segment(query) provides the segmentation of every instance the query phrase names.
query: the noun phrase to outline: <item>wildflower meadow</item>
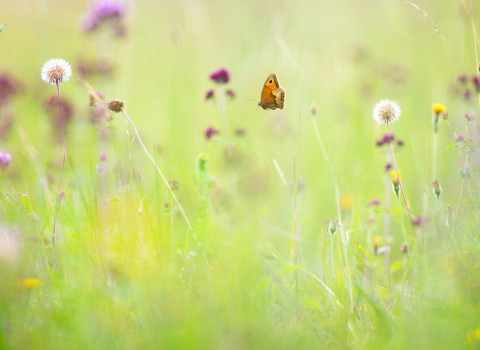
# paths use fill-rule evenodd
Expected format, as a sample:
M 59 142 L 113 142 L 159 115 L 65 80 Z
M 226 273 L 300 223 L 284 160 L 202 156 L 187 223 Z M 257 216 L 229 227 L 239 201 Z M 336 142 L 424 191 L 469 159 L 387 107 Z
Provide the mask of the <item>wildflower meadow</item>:
M 0 349 L 480 349 L 480 127 L 480 3 L 472 0 L 365 1 L 203 0 L 154 1 L 142 0 L 0 0 Z

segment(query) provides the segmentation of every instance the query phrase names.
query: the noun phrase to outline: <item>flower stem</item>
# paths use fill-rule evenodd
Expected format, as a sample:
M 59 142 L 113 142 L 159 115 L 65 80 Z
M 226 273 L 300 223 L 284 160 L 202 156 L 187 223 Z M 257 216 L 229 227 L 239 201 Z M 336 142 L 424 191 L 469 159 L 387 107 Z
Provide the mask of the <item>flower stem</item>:
M 181 205 L 174 192 L 170 186 L 163 173 L 153 158 L 148 151 L 143 142 L 141 138 L 135 125 L 124 109 L 122 109 L 122 112 L 132 126 L 139 142 L 145 152 L 151 161 L 152 161 L 170 193 L 183 216 L 186 223 L 189 229 L 189 233 L 191 231 L 194 238 L 198 246 L 202 249 L 202 247 L 196 236 L 188 218 L 185 211 Z M 210 267 L 209 263 L 204 252 L 202 253 L 208 266 Z M 186 235 L 188 236 L 188 231 Z M 187 239 L 188 242 L 188 237 Z
M 407 212 L 409 216 L 410 220 L 410 222 L 413 222 L 413 220 L 408 203 L 407 202 L 405 194 L 403 188 L 398 169 L 398 167 L 395 156 L 394 151 L 393 144 L 394 143 L 390 142 L 390 146 L 393 160 L 394 162 L 397 175 L 399 182 L 400 189 L 406 206 Z M 388 122 L 387 124 L 387 128 L 389 135 L 390 133 L 390 127 Z

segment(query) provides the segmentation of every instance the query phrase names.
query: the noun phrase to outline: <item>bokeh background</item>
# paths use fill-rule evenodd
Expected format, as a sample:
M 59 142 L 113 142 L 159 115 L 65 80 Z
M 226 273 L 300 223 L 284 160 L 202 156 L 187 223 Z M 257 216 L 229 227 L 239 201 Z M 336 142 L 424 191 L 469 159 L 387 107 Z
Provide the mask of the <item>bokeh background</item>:
M 404 1 L 152 1 L 118 2 L 124 11 L 117 22 L 108 22 L 89 32 L 82 30 L 82 15 L 93 5 L 86 1 L 0 0 L 0 23 L 10 22 L 0 34 L 0 72 L 16 78 L 21 88 L 0 116 L 12 124 L 0 139 L 0 150 L 13 156 L 7 170 L 2 173 L 1 231 L 8 239 L 1 262 L 0 345 L 9 348 L 234 348 L 458 348 L 477 345 L 479 334 L 478 299 L 478 154 L 471 155 L 471 196 L 467 196 L 457 171 L 463 165 L 458 150 L 446 148 L 455 138 L 444 122 L 438 132 L 438 162 L 436 174 L 432 173 L 433 153 L 432 103 L 446 104 L 452 126 L 465 130 L 463 114 L 479 115 L 478 88 L 471 82 L 478 70 L 477 44 L 472 24 L 479 14 L 478 4 L 468 0 L 418 0 L 415 4 L 429 15 L 441 33 L 437 33 L 426 17 Z M 399 211 L 385 167 L 388 149 L 374 145 L 387 131 L 372 119 L 372 107 L 380 99 L 395 99 L 403 109 L 401 119 L 392 126 L 392 132 L 405 143 L 396 154 L 406 193 L 414 214 L 429 218 L 419 239 L 415 238 L 404 209 Z M 123 114 L 112 114 L 112 122 L 95 116 L 87 88 L 77 79 L 83 79 L 108 99 L 122 99 L 146 146 L 167 178 L 179 181 L 177 194 L 199 240 L 195 241 L 158 173 L 139 145 Z M 40 79 L 40 68 L 49 58 L 65 58 L 73 67 L 73 76 L 61 89 L 62 98 L 72 105 L 72 119 L 64 124 L 53 123 L 45 102 L 57 90 Z M 351 232 L 346 262 L 339 234 L 335 235 L 335 278 L 331 273 L 329 250 L 333 239 L 325 229 L 337 215 L 334 180 L 319 147 L 310 111 L 313 102 L 318 106 L 315 117 L 339 184 L 343 227 Z M 224 126 L 216 100 L 205 100 L 205 92 L 218 87 L 208 76 L 220 68 L 229 70 L 231 78 L 226 87 L 236 93 L 227 103 L 228 131 Z M 257 105 L 265 78 L 275 71 L 287 96 L 284 110 L 265 111 Z M 449 203 L 455 210 L 458 201 L 463 218 L 455 250 L 442 214 Z M 208 155 L 208 193 L 203 197 L 195 158 L 202 153 Z M 384 266 L 384 256 L 375 256 L 374 235 L 391 248 L 389 273 Z M 436 176 L 443 187 L 441 210 L 429 187 Z M 413 253 L 407 257 L 401 251 L 403 221 L 406 227 Z M 293 217 L 298 240 L 294 263 L 290 258 Z M 66 165 L 62 173 L 62 130 L 66 130 Z M 211 125 L 221 134 L 207 141 L 204 132 Z M 328 285 L 338 297 L 338 303 L 331 300 L 322 283 Z M 366 203 L 378 198 L 382 204 L 374 210 Z M 61 177 L 65 200 L 56 196 Z M 391 213 L 386 238 L 383 229 L 387 213 Z M 54 221 L 59 239 L 51 245 Z M 475 138 L 478 129 L 475 121 L 468 136 Z M 28 279 L 37 279 L 41 286 L 24 284 Z M 240 137 L 233 131 L 239 128 L 246 132 Z M 354 290 L 353 301 L 347 290 Z M 457 80 L 465 74 L 467 82 Z

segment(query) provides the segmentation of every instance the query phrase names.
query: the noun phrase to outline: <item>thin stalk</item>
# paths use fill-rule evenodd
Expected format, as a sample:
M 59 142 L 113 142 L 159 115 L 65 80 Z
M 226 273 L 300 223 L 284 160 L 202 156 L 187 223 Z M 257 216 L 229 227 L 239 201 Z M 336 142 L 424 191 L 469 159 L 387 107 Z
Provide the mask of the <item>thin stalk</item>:
M 225 138 L 229 143 L 229 133 L 228 120 L 228 116 L 226 107 L 225 90 L 224 88 L 221 84 L 218 89 L 218 104 L 220 111 L 224 127 L 224 132 Z
M 123 107 L 122 112 L 132 126 L 139 142 L 145 152 L 151 161 L 152 161 L 161 177 L 167 188 L 173 198 L 181 213 L 189 229 L 187 232 L 187 243 L 188 241 L 188 235 L 190 231 L 200 249 L 202 247 L 197 238 L 188 218 L 185 211 L 181 205 L 179 201 L 174 192 L 170 186 L 163 173 L 153 158 L 148 151 L 143 142 L 134 123 L 126 112 Z M 202 253 L 208 266 L 211 267 L 206 257 L 204 251 Z
M 62 181 L 66 158 L 66 145 L 65 132 L 62 136 L 63 140 L 63 157 L 62 166 L 57 194 L 57 200 L 59 200 L 59 197 Z M 60 120 L 62 120 L 62 109 L 60 92 L 58 80 L 56 83 L 58 101 L 59 105 L 59 110 Z M 56 228 L 57 214 L 55 211 L 54 216 L 54 220 L 52 234 L 52 247 L 54 247 Z
M 293 198 L 294 214 L 293 218 L 292 231 L 292 237 L 290 253 L 290 263 L 292 263 L 294 254 L 295 253 L 296 229 L 297 207 L 297 201 L 298 179 L 298 170 L 300 162 L 301 148 L 301 114 L 299 117 L 299 135 L 298 158 L 296 162 L 294 160 L 294 176 L 295 184 Z
M 324 158 L 331 173 L 334 185 L 335 193 L 335 197 L 337 209 L 337 214 L 340 225 L 341 238 L 343 249 L 344 258 L 345 264 L 345 269 L 348 283 L 348 287 L 351 309 L 353 306 L 353 295 L 351 278 L 350 271 L 348 264 L 348 258 L 346 240 L 345 234 L 342 221 L 340 205 L 340 193 L 338 184 L 336 180 L 335 173 L 324 143 L 320 133 L 319 132 L 315 117 L 313 119 L 314 127 L 317 139 L 319 144 Z
M 432 174 L 432 178 L 438 177 L 437 174 L 437 157 L 438 133 L 435 129 L 434 131 L 433 138 L 433 157 Z
M 334 234 L 332 234 L 331 237 L 331 250 L 330 254 L 332 273 L 333 281 L 333 285 L 336 286 L 337 281 L 335 267 L 335 255 L 334 253 L 335 249 L 335 245 Z
M 398 167 L 395 156 L 394 151 L 393 144 L 394 143 L 390 142 L 390 146 L 393 160 L 395 165 L 395 170 L 396 168 L 397 175 L 399 182 L 400 189 L 406 206 L 407 212 L 409 216 L 410 220 L 410 222 L 413 222 L 413 219 L 407 202 L 406 197 L 404 192 L 402 183 L 400 177 L 399 170 L 398 172 Z M 390 127 L 388 122 L 387 124 L 387 128 L 389 135 L 390 133 Z

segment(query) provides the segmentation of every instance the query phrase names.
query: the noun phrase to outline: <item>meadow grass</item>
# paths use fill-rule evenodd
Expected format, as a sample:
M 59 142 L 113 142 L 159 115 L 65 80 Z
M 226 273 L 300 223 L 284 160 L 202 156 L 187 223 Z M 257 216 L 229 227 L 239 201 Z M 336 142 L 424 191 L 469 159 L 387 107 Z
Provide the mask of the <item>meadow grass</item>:
M 129 4 L 126 11 L 90 33 L 83 33 L 77 22 L 88 7 L 88 2 L 50 0 L 0 1 L 0 73 L 19 80 L 18 91 L 3 99 L 0 79 L 0 227 L 0 349 L 464 349 L 480 347 L 480 283 L 478 122 L 463 115 L 480 116 L 477 46 L 480 42 L 475 24 L 480 12 L 474 2 L 463 0 L 414 2 L 434 23 L 404 1 L 267 2 L 201 1 L 156 2 L 144 0 Z M 73 118 L 67 120 L 45 101 L 58 91 L 40 80 L 41 65 L 55 56 L 71 63 L 74 75 L 61 88 L 63 114 L 72 105 Z M 375 145 L 388 131 L 371 117 L 376 101 L 391 98 L 402 107 L 402 115 L 391 127 L 395 143 Z M 286 92 L 285 109 L 265 112 L 258 104 L 263 82 L 274 71 Z M 440 120 L 437 133 L 432 122 L 432 104 L 447 105 L 448 118 Z M 392 184 L 392 150 L 401 175 L 404 198 Z M 230 81 L 222 86 L 208 77 L 222 66 L 229 71 Z M 95 74 L 86 74 L 78 64 L 98 60 Z M 111 99 L 126 101 L 118 114 L 106 108 Z M 216 89 L 212 99 L 204 99 L 207 90 Z M 209 125 L 220 132 L 206 137 Z

